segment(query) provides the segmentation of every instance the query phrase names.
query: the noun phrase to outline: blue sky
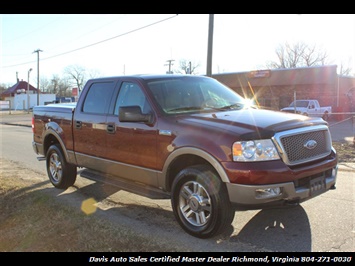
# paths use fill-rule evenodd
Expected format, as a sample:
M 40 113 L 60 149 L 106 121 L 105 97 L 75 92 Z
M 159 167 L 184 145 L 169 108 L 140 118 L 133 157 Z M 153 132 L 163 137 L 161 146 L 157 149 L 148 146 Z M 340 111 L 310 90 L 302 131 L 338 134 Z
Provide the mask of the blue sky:
M 0 84 L 15 84 L 17 72 L 19 79 L 27 80 L 27 72 L 31 67 L 30 84 L 37 84 L 37 53 L 33 52 L 40 48 L 40 78 L 50 78 L 54 75 L 62 76 L 66 66 L 79 65 L 86 69 L 96 71 L 102 76 L 124 75 L 146 73 L 165 73 L 168 69 L 168 60 L 174 60 L 173 68 L 177 67 L 180 60 L 188 60 L 199 65 L 197 72 L 204 75 L 206 71 L 209 14 L 204 14 L 96 14 L 0 14 Z M 330 63 L 352 68 L 355 74 L 355 14 L 349 14 L 241 14 L 215 14 L 214 19 L 212 73 L 249 71 L 263 68 L 268 61 L 277 61 L 275 50 L 280 44 L 302 42 L 319 48 L 327 52 Z

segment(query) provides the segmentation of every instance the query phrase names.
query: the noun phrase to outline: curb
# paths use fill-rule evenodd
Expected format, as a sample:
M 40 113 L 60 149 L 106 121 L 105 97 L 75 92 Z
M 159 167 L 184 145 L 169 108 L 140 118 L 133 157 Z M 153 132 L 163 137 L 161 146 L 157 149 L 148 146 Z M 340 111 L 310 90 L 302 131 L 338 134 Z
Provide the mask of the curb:
M 7 125 L 16 126 L 31 127 L 33 126 L 31 125 L 27 125 L 14 123 L 4 122 L 0 122 L 0 124 Z

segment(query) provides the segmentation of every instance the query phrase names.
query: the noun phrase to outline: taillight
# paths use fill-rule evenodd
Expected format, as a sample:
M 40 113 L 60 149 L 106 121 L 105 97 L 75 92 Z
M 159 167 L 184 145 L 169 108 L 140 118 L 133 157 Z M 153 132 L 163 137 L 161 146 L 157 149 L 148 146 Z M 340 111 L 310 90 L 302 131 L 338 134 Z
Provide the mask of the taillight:
M 33 116 L 32 119 L 32 124 L 31 122 L 32 126 L 32 131 L 34 134 L 34 123 L 35 121 Z

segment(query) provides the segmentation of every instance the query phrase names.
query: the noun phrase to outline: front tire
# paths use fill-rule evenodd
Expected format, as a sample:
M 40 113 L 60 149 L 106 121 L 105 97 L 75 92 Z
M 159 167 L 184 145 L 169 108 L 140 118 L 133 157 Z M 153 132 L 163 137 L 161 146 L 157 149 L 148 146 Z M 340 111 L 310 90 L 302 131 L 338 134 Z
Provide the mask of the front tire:
M 77 174 L 77 166 L 70 164 L 66 161 L 61 148 L 59 144 L 55 144 L 50 146 L 47 152 L 46 159 L 46 167 L 48 176 L 50 181 L 54 187 L 61 189 L 65 189 L 71 186 L 75 183 Z
M 197 165 L 185 169 L 178 173 L 173 183 L 172 190 L 172 206 L 175 217 L 182 228 L 191 235 L 200 238 L 209 238 L 219 234 L 231 224 L 234 218 L 235 212 L 229 200 L 227 191 L 225 186 L 216 173 L 211 167 L 204 165 Z

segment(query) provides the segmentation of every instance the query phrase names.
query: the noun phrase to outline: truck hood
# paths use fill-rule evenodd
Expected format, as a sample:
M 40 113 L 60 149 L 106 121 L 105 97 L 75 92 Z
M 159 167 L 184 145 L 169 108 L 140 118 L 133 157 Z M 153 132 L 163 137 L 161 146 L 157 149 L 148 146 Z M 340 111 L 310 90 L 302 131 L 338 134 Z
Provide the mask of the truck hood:
M 292 129 L 313 125 L 321 125 L 319 124 L 327 125 L 327 122 L 320 118 L 314 117 L 309 117 L 295 114 L 259 109 L 242 109 L 244 110 L 227 111 L 211 113 L 203 113 L 186 116 L 182 116 L 178 122 L 187 123 L 192 126 L 207 128 L 210 130 L 225 130 L 230 131 L 244 139 L 257 138 L 270 138 L 277 132 Z

